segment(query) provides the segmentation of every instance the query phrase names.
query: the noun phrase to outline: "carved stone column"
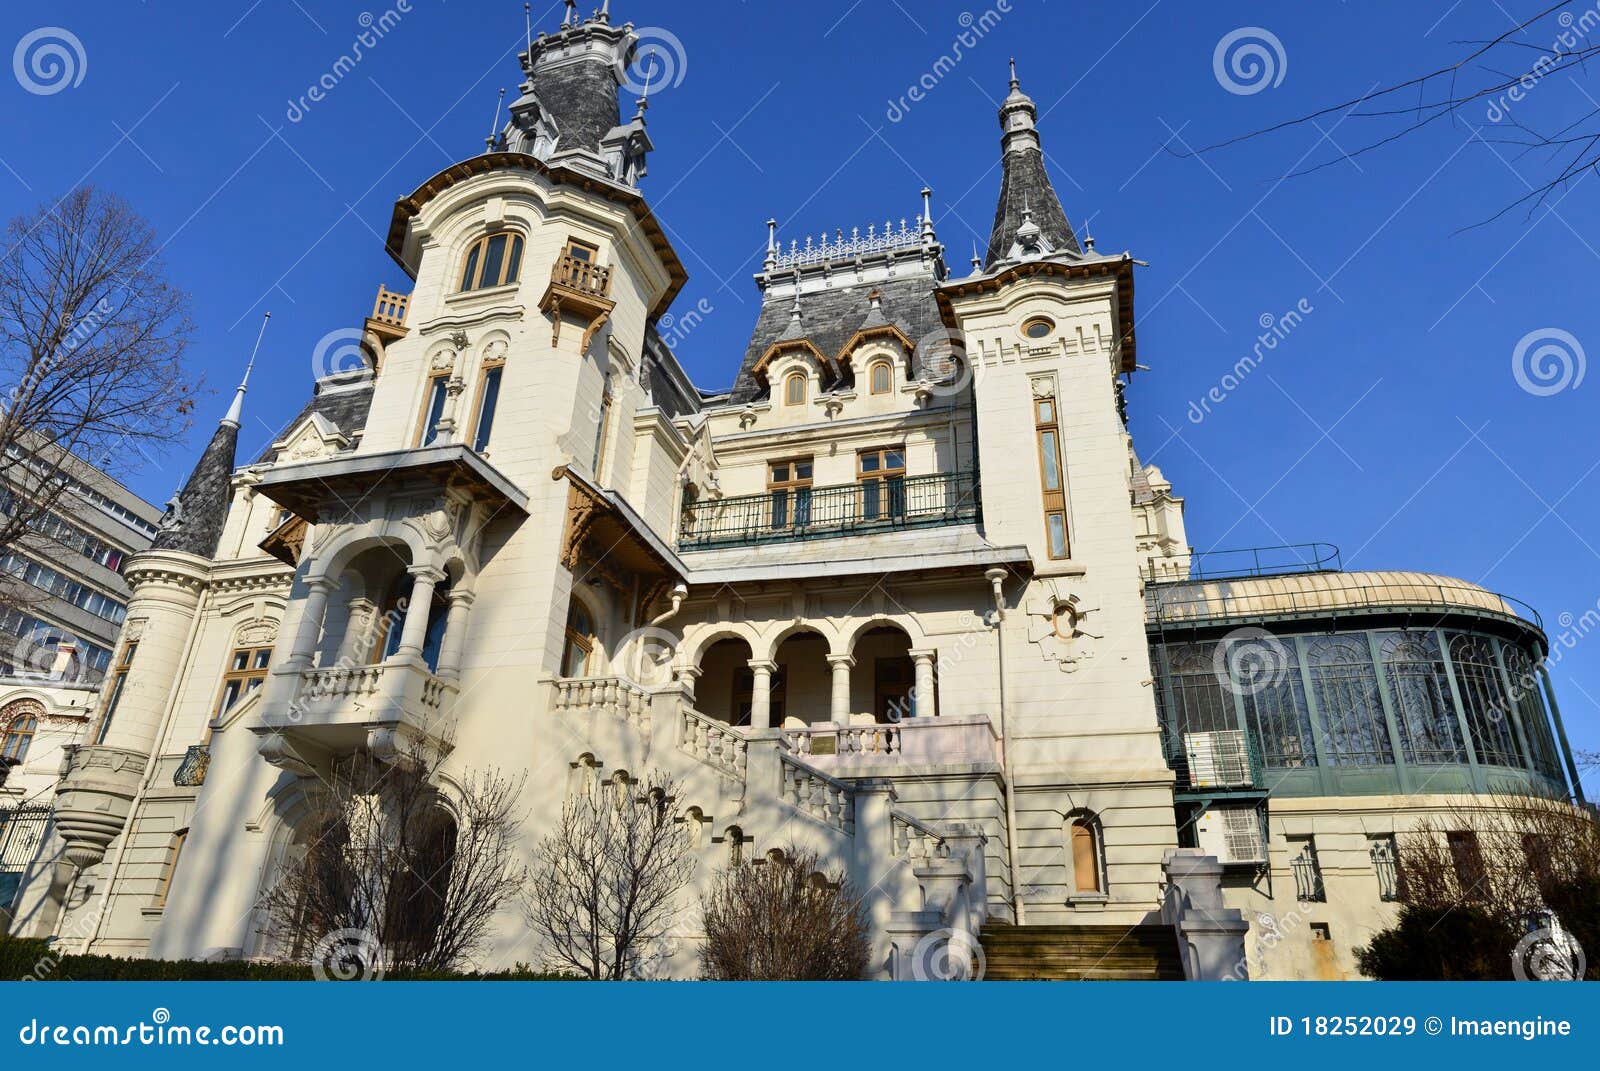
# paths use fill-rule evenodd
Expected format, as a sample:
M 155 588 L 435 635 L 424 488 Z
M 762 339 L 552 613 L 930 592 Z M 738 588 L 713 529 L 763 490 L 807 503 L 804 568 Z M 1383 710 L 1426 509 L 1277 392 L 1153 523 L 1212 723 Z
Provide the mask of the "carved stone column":
M 300 668 L 306 668 L 311 665 L 319 638 L 329 599 L 337 585 L 331 578 L 323 576 L 309 578 L 306 582 L 308 593 L 304 601 L 303 610 L 294 639 L 288 662 Z
M 937 651 L 930 649 L 908 651 L 914 663 L 915 673 L 915 714 L 918 718 L 937 716 L 937 706 L 934 670 Z
M 475 593 L 463 590 L 453 590 L 448 594 L 449 606 L 445 633 L 441 645 L 437 675 L 449 679 L 457 679 L 460 674 L 460 664 L 465 642 L 465 634 L 471 605 L 475 599 Z
M 771 729 L 771 678 L 778 665 L 773 660 L 752 660 L 748 663 L 753 675 L 751 725 L 753 729 Z
M 396 655 L 420 659 L 425 641 L 434 588 L 446 579 L 443 571 L 431 566 L 414 566 L 408 570 L 413 579 L 412 591 L 407 605 L 401 640 Z
M 832 671 L 832 684 L 830 718 L 835 725 L 844 726 L 849 723 L 850 713 L 851 671 L 857 662 L 851 655 L 828 655 L 828 662 Z

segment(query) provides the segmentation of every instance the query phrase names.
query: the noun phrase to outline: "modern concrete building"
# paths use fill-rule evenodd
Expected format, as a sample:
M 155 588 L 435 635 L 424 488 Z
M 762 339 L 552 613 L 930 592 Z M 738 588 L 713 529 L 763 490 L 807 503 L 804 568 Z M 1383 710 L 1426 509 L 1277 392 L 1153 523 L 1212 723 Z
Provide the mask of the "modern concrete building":
M 697 862 L 684 917 L 719 867 L 797 848 L 814 850 L 868 896 L 878 977 L 919 977 L 952 941 L 982 932 L 990 975 L 1293 976 L 1349 973 L 1351 949 L 1388 918 L 1386 840 L 1422 815 L 1506 781 L 1564 793 L 1565 750 L 1541 691 L 1516 684 L 1546 645 L 1535 616 L 1467 583 L 1411 574 L 1343 574 L 1313 554 L 1219 578 L 1195 566 L 1173 488 L 1134 452 L 1122 387 L 1138 367 L 1132 254 L 1102 252 L 1071 229 L 1043 162 L 1035 105 L 1014 76 L 1000 112 L 1002 173 L 989 247 L 962 273 L 947 264 L 926 189 L 914 221 L 842 228 L 820 241 L 769 234 L 754 332 L 728 392 L 692 386 L 659 330 L 687 275 L 639 185 L 651 147 L 643 105 L 625 119 L 617 74 L 636 37 L 602 11 L 533 40 L 510 121 L 491 147 L 434 175 L 395 205 L 386 248 L 413 282 L 409 295 L 381 289 L 367 328 L 367 367 L 322 378 L 301 415 L 261 459 L 236 459 L 237 398 L 152 547 L 125 569 L 134 597 L 91 743 L 74 751 L 53 814 L 64 849 L 25 890 L 17 929 L 99 952 L 175 957 L 276 955 L 259 903 L 310 833 L 306 816 L 333 774 L 358 753 L 391 763 L 438 755 L 441 808 L 475 770 L 522 774 L 528 854 L 573 794 L 609 784 L 625 796 L 654 769 L 678 779 L 677 811 Z M 496 920 L 484 965 L 540 960 L 544 951 L 517 909 Z M 664 953 L 668 974 L 695 972 L 693 922 Z M 1268 916 L 1290 939 L 1262 943 Z

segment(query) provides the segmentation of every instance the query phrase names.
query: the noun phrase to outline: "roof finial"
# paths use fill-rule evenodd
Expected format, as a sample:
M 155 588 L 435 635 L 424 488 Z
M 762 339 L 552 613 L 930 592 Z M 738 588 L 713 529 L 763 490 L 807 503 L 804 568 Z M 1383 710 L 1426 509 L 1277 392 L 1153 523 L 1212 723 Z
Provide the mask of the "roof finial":
M 642 121 L 648 106 L 648 97 L 651 78 L 654 72 L 654 64 L 646 68 L 646 76 L 641 95 L 637 102 L 637 112 L 636 117 Z
M 564 14 L 562 24 L 563 28 L 572 25 L 577 24 L 579 20 L 576 0 L 565 0 L 565 6 L 566 10 Z
M 598 13 L 598 18 L 602 21 L 609 21 L 609 0 L 603 0 Z
M 241 423 L 243 398 L 246 393 L 250 376 L 271 315 L 269 310 L 264 315 L 257 339 L 240 384 L 236 390 L 235 396 L 226 414 L 221 423 L 228 424 L 238 427 Z
M 1084 240 L 1083 242 L 1085 251 L 1089 252 L 1093 252 L 1095 248 L 1095 240 L 1090 230 L 1090 222 L 1087 218 L 1083 223 Z
M 972 254 L 971 263 L 975 273 L 981 270 L 982 260 L 979 254 L 975 238 L 972 245 Z
M 532 40 L 533 38 L 531 26 L 531 3 L 525 1 L 524 5 L 525 21 L 526 42 L 530 67 L 532 63 Z
M 505 90 L 503 86 L 499 91 L 495 113 L 490 133 L 485 139 L 487 152 L 494 152 L 499 134 L 499 118 L 505 94 Z
M 1020 90 L 1020 84 L 1016 72 L 1015 57 L 1009 59 L 1010 73 L 1010 88 L 1014 91 Z

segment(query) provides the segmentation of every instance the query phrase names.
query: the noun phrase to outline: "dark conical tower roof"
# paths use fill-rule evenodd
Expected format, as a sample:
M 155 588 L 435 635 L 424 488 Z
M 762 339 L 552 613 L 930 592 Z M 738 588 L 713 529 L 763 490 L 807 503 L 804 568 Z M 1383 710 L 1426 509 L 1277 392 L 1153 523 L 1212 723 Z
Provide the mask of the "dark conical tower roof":
M 999 198 L 984 263 L 985 271 L 1008 256 L 1017 242 L 1019 231 L 1031 224 L 1042 241 L 1041 247 L 1051 252 L 1082 251 L 1048 175 L 1035 122 L 1037 114 L 1033 100 L 1021 91 L 1013 63 L 1010 93 L 1002 104 L 998 117 L 1003 130 L 1003 174 Z
M 215 556 L 226 520 L 231 499 L 231 485 L 245 384 L 241 383 L 227 412 L 182 488 L 169 502 L 151 549 L 183 552 L 207 558 Z

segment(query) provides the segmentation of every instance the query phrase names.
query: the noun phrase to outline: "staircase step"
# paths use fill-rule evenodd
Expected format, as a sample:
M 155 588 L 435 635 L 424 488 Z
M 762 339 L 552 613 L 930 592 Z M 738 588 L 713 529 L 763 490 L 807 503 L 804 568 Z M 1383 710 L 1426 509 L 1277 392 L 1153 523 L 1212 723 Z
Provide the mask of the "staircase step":
M 1182 980 L 1184 975 L 1175 936 L 1169 927 L 1158 925 L 1120 926 L 1096 925 L 1074 926 L 1013 926 L 997 924 L 983 928 L 980 938 L 985 958 L 986 980 Z

